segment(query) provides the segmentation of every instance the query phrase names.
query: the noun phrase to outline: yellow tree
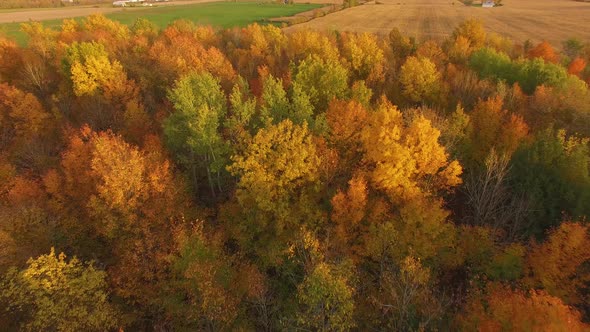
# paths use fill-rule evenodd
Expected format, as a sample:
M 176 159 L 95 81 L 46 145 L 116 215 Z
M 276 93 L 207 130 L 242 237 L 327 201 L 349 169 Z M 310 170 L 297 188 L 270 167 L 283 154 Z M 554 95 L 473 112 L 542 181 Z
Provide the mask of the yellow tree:
M 84 264 L 75 257 L 67 261 L 64 253 L 56 254 L 52 247 L 50 253 L 28 261 L 25 269 L 19 271 L 15 268 L 11 269 L 0 281 L 0 298 L 8 303 L 8 309 L 17 317 L 22 317 L 21 328 L 29 331 L 52 330 L 63 332 L 72 331 L 101 331 L 110 330 L 117 327 L 118 315 L 113 305 L 109 303 L 106 279 L 106 273 L 95 268 L 92 262 Z
M 350 34 L 342 34 L 342 54 L 350 65 L 352 75 L 354 79 L 361 80 L 366 80 L 369 84 L 380 83 L 385 79 L 384 75 L 385 59 L 383 51 L 378 43 L 378 39 L 374 35 L 366 33 L 358 34 Z
M 88 15 L 81 23 L 80 29 L 87 38 L 86 40 L 95 40 L 107 46 L 112 50 L 116 49 L 122 45 L 124 41 L 128 39 L 130 32 L 128 26 L 117 21 L 111 20 L 100 14 Z
M 459 37 L 463 37 L 468 41 L 470 46 L 476 49 L 481 48 L 484 44 L 486 40 L 486 34 L 485 30 L 481 21 L 473 19 L 471 19 L 463 22 L 454 30 L 453 35 L 453 39 L 457 40 Z
M 402 65 L 400 75 L 400 81 L 402 85 L 404 95 L 411 101 L 417 103 L 421 102 L 423 103 L 434 102 L 439 99 L 442 88 L 440 74 L 437 70 L 435 64 L 427 58 L 411 56 L 407 58 L 404 64 Z
M 370 166 L 369 176 L 375 187 L 384 191 L 395 201 L 402 201 L 409 200 L 440 190 L 449 189 L 461 183 L 460 175 L 463 170 L 457 161 L 451 161 L 445 149 L 438 141 L 440 133 L 423 115 L 418 115 L 406 125 L 401 112 L 396 107 L 385 100 L 371 116 L 366 127 L 363 131 L 361 137 L 365 154 L 365 160 Z
M 389 200 L 374 201 L 371 205 L 368 222 L 368 231 L 364 241 L 364 253 L 380 264 L 398 263 L 409 255 L 426 261 L 431 265 L 443 265 L 456 264 L 450 257 L 444 257 L 445 253 L 452 252 L 455 240 L 455 228 L 448 221 L 449 212 L 444 209 L 444 202 L 438 198 L 438 194 L 451 190 L 461 183 L 461 176 L 462 169 L 459 163 L 450 159 L 445 149 L 438 141 L 440 133 L 423 115 L 419 114 L 406 121 L 399 110 L 384 99 L 377 110 L 371 114 L 367 126 L 363 129 L 361 137 L 364 154 L 364 165 L 365 173 L 373 188 L 387 195 Z
M 323 59 L 332 59 L 337 60 L 340 56 L 339 51 L 335 44 L 334 40 L 333 40 L 324 34 L 316 31 L 308 30 L 299 30 L 287 35 L 288 39 L 287 54 L 289 59 L 296 63 L 300 62 L 310 55 L 315 55 Z
M 65 59 L 65 70 L 71 79 L 73 91 L 76 96 L 93 95 L 98 91 L 104 92 L 109 85 L 124 84 L 127 80 L 126 75 L 120 62 L 115 60 L 111 61 L 108 53 L 103 44 L 94 42 L 86 43 L 79 43 L 75 42 L 68 47 Z
M 66 82 L 75 95 L 80 111 L 72 115 L 81 123 L 87 123 L 96 128 L 120 128 L 124 122 L 124 113 L 132 101 L 138 102 L 139 90 L 135 82 L 129 79 L 121 63 L 117 60 L 112 58 L 103 44 L 95 42 L 74 42 L 65 49 L 65 57 L 63 61 L 63 70 L 70 79 Z M 68 97 L 59 96 L 63 99 Z
M 280 123 L 260 130 L 249 142 L 244 152 L 232 157 L 233 163 L 227 169 L 238 178 L 236 196 L 241 212 L 240 217 L 231 226 L 246 247 L 252 248 L 263 257 L 275 259 L 288 248 L 287 243 L 303 224 L 316 222 L 318 210 L 313 201 L 315 185 L 319 178 L 320 160 L 314 143 L 306 125 L 301 126 L 295 125 L 288 119 Z

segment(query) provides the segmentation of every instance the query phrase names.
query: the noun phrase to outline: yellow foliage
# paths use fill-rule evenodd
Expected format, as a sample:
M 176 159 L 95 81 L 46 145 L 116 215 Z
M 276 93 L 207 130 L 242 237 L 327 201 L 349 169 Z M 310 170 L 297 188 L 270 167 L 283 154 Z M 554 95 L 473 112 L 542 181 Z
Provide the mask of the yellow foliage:
M 319 173 L 320 160 L 316 153 L 316 149 L 306 126 L 296 126 L 289 120 L 285 120 L 280 123 L 260 130 L 250 143 L 244 155 L 232 156 L 233 163 L 227 170 L 240 177 L 237 193 L 238 200 L 247 207 L 252 198 L 258 208 L 266 211 L 270 211 L 276 208 L 277 199 L 288 198 L 289 194 L 295 189 L 318 179 Z
M 75 43 L 68 49 L 69 54 L 68 58 L 70 66 L 70 75 L 72 82 L 75 96 L 94 95 L 100 89 L 108 89 L 109 85 L 119 86 L 128 80 L 121 64 L 117 60 L 112 61 L 108 58 L 108 54 L 101 44 L 93 43 L 83 43 L 79 44 Z
M 384 72 L 385 60 L 383 50 L 379 47 L 377 38 L 373 35 L 368 33 L 356 34 L 343 34 L 343 43 L 342 50 L 343 56 L 347 59 L 351 66 L 352 71 L 356 78 L 361 80 L 365 80 L 370 83 L 382 82 L 384 79 Z
M 461 183 L 460 176 L 462 169 L 458 162 L 448 160 L 448 155 L 442 145 L 438 141 L 441 132 L 432 126 L 429 120 L 420 115 L 414 118 L 409 125 L 405 125 L 401 112 L 388 102 L 384 102 L 376 112 L 372 114 L 367 127 L 363 130 L 362 137 L 366 161 L 372 165 L 370 176 L 372 181 L 377 188 L 385 191 L 395 201 L 412 199 L 442 189 L 448 189 Z
M 20 271 L 13 269 L 9 270 L 6 276 L 0 280 L 0 299 L 10 307 L 13 311 L 26 317 L 21 326 L 22 330 L 33 331 L 56 331 L 63 332 L 86 331 L 100 331 L 111 330 L 117 326 L 117 314 L 108 300 L 106 273 L 95 268 L 92 263 L 84 264 L 75 257 L 67 261 L 64 253 L 56 255 L 53 247 L 48 255 L 42 255 L 35 259 L 29 259 L 26 268 Z
M 93 142 L 94 147 L 92 155 L 91 167 L 93 176 L 100 179 L 97 185 L 98 194 L 110 209 L 121 211 L 131 211 L 135 209 L 146 192 L 144 188 L 145 184 L 144 174 L 146 173 L 144 158 L 136 148 L 133 148 L 118 137 L 103 134 L 95 137 Z
M 316 31 L 306 30 L 298 30 L 288 36 L 288 47 L 287 51 L 290 59 L 296 62 L 303 60 L 310 55 L 316 55 L 323 59 L 328 59 L 337 60 L 339 57 L 339 53 L 338 49 L 333 42 L 324 35 Z
M 440 74 L 437 70 L 436 66 L 430 59 L 419 57 L 419 58 L 411 56 L 406 59 L 406 62 L 402 65 L 400 75 L 400 82 L 402 85 L 404 95 L 414 102 L 424 102 L 435 101 L 441 91 L 441 78 Z
M 453 33 L 454 40 L 460 37 L 466 38 L 475 49 L 479 48 L 483 46 L 486 40 L 486 33 L 484 29 L 483 24 L 481 21 L 475 19 L 471 19 L 465 21 L 458 26 Z

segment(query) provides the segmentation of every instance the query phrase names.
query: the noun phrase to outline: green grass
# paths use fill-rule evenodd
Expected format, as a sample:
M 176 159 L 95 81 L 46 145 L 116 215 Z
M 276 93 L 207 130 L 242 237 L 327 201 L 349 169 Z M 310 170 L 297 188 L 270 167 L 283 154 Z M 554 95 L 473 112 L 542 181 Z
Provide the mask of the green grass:
M 124 9 L 123 11 L 112 13 L 104 16 L 130 26 L 137 18 L 145 18 L 151 21 L 161 28 L 176 20 L 187 19 L 199 24 L 208 25 L 219 28 L 228 28 L 236 26 L 245 26 L 254 22 L 262 23 L 272 18 L 294 15 L 298 13 L 318 8 L 323 6 L 316 4 L 295 4 L 289 5 L 270 3 L 248 2 L 214 2 L 201 4 L 142 8 Z M 21 45 L 26 44 L 27 38 L 25 34 L 20 31 L 20 23 L 0 24 L 0 32 L 14 39 Z M 44 26 L 54 29 L 59 30 L 62 20 L 43 21 Z M 84 18 L 76 18 L 80 21 Z

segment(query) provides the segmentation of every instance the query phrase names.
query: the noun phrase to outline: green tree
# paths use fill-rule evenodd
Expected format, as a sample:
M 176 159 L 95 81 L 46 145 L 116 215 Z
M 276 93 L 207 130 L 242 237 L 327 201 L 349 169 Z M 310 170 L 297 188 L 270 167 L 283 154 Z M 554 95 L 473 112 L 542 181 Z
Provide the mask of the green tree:
M 509 56 L 504 53 L 495 50 L 491 48 L 482 48 L 472 53 L 469 59 L 469 67 L 475 71 L 482 78 L 503 79 L 510 83 L 516 82 L 516 69 Z
M 329 102 L 334 98 L 344 98 L 348 89 L 348 72 L 337 60 L 329 59 L 322 59 L 317 56 L 310 56 L 300 63 L 297 67 L 294 74 L 293 86 L 305 93 L 310 99 L 316 113 L 323 112 L 327 109 Z
M 354 309 L 354 302 L 352 298 L 354 290 L 350 285 L 346 277 L 339 274 L 333 266 L 325 263 L 319 263 L 305 278 L 303 282 L 298 288 L 297 296 L 301 309 L 298 316 L 298 323 L 304 327 L 309 328 L 315 331 L 347 331 L 354 327 L 353 313 Z
M 177 81 L 174 88 L 169 91 L 169 99 L 173 103 L 175 111 L 164 121 L 164 134 L 168 145 L 175 154 L 177 159 L 189 170 L 195 189 L 198 189 L 199 169 L 205 169 L 210 189 L 213 196 L 221 190 L 221 174 L 225 168 L 227 148 L 226 143 L 220 134 L 221 125 L 226 113 L 226 99 L 218 80 L 209 73 L 190 73 Z
M 276 124 L 288 118 L 289 116 L 289 110 L 290 106 L 286 91 L 284 89 L 282 80 L 276 78 L 269 74 L 262 78 L 263 82 L 261 101 L 262 103 L 260 113 L 260 127 L 264 127 L 269 124 L 272 123 Z
M 549 228 L 556 225 L 561 221 L 563 212 L 575 219 L 590 214 L 590 207 L 587 203 L 590 198 L 590 158 L 588 144 L 588 140 L 574 137 L 566 137 L 565 132 L 561 131 L 556 132 L 549 130 L 539 134 L 535 141 L 520 148 L 513 157 L 511 173 L 511 184 L 516 191 L 525 195 L 530 199 L 530 212 L 528 216 L 531 226 L 529 231 L 537 235 L 541 235 Z

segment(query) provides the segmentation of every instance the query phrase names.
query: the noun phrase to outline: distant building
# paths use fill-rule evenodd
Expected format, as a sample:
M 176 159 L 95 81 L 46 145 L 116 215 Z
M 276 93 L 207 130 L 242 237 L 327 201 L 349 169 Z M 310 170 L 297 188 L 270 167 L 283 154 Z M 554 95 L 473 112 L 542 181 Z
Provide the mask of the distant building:
M 113 6 L 116 7 L 125 7 L 132 6 L 130 7 L 137 6 L 152 6 L 152 4 L 150 3 L 146 3 L 145 0 L 118 0 L 113 2 Z
M 491 8 L 495 6 L 495 2 L 491 0 L 484 0 L 482 3 L 482 7 L 485 8 Z

